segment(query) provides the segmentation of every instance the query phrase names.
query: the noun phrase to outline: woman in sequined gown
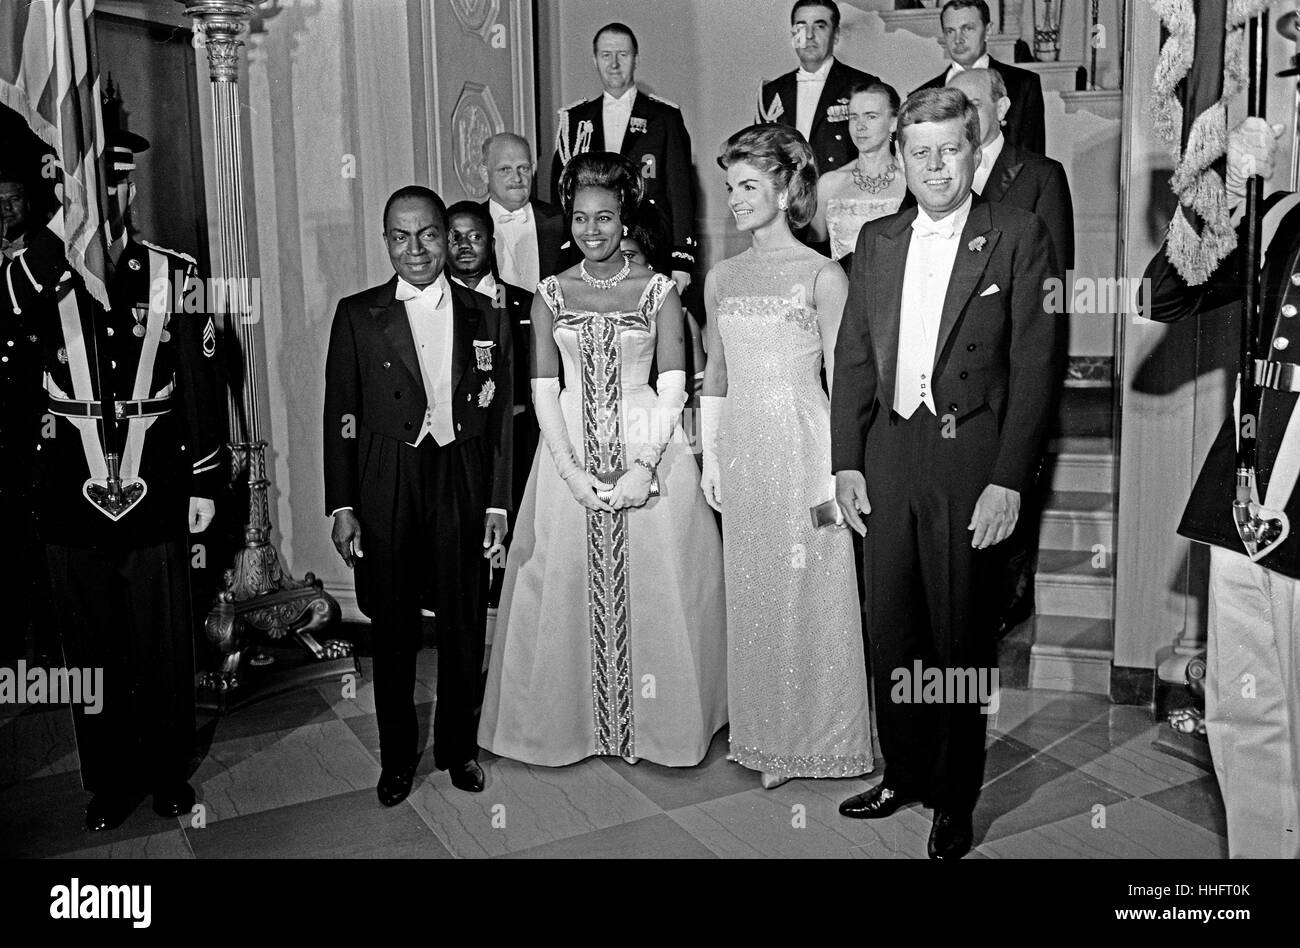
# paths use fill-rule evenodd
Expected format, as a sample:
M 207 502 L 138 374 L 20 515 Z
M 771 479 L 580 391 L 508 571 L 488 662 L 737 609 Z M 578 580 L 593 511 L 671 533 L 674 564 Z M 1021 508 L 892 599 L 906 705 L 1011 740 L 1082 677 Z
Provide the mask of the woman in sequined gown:
M 726 169 L 731 209 L 740 230 L 751 234 L 752 248 L 715 266 L 706 279 L 708 357 L 702 402 L 705 497 L 722 513 L 727 600 L 730 759 L 762 773 L 766 788 L 795 777 L 845 777 L 869 772 L 873 764 L 863 636 L 851 538 L 841 525 L 814 528 L 809 509 L 835 497 L 830 462 L 829 398 L 819 379 L 823 363 L 832 384 L 834 348 L 848 281 L 838 264 L 800 244 L 790 231 L 810 217 L 815 199 L 815 167 L 811 150 L 796 129 L 774 124 L 751 127 L 730 138 L 718 162 Z
M 829 239 L 832 258 L 838 260 L 854 250 L 860 229 L 865 222 L 897 212 L 906 193 L 906 184 L 900 161 L 896 160 L 891 147 L 900 103 L 898 91 L 884 82 L 856 83 L 850 87 L 848 129 L 860 155 L 851 165 L 825 173 L 817 183 L 818 207 L 810 227 L 811 237 L 819 242 Z
M 540 283 L 532 308 L 534 348 L 533 397 L 543 441 L 535 455 L 508 556 L 479 730 L 480 745 L 495 754 L 533 764 L 561 766 L 600 754 L 681 767 L 698 764 L 726 719 L 726 634 L 720 540 L 715 520 L 698 487 L 698 467 L 678 421 L 685 398 L 683 315 L 674 282 L 621 255 L 624 222 L 639 203 L 642 187 L 638 169 L 619 155 L 595 153 L 573 158 L 560 185 L 583 263 Z M 647 383 L 652 362 L 658 358 L 658 392 Z M 567 388 L 558 390 L 560 362 Z

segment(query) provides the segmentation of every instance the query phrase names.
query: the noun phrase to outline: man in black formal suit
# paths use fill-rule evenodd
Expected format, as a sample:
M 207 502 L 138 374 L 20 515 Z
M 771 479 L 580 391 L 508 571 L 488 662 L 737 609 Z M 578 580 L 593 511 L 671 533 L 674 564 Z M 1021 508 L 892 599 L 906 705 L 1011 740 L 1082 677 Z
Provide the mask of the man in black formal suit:
M 833 56 L 840 29 L 840 11 L 834 0 L 797 0 L 791 11 L 792 41 L 801 67 L 775 79 L 761 83 L 756 118 L 757 123 L 782 123 L 797 128 L 813 150 L 819 174 L 845 167 L 855 160 L 858 154 L 848 130 L 848 90 L 855 82 L 870 83 L 879 81 L 877 77 L 844 64 Z
M 612 151 L 627 157 L 640 168 L 646 189 L 646 200 L 665 216 L 671 235 L 672 277 L 684 294 L 696 262 L 695 209 L 690 137 L 677 104 L 637 89 L 634 76 L 640 47 L 631 29 L 620 22 L 602 26 L 593 39 L 594 62 L 604 89 L 600 97 L 575 102 L 560 109 L 550 192 L 555 200 L 562 171 L 572 157 L 587 152 Z
M 1040 78 L 1033 72 L 1000 62 L 987 53 L 986 36 L 991 18 L 987 0 L 947 0 L 940 13 L 944 43 L 951 60 L 950 67 L 918 88 L 923 89 L 943 87 L 952 77 L 965 69 L 982 68 L 996 70 L 1003 80 L 1011 104 L 1003 120 L 1007 141 L 1035 154 L 1045 154 L 1045 126 L 1043 97 Z
M 497 273 L 506 283 L 525 289 L 531 296 L 540 280 L 561 271 L 562 248 L 569 240 L 562 212 L 551 205 L 531 197 L 536 164 L 528 140 L 507 131 L 490 137 L 483 144 L 484 171 L 490 198 L 480 205 L 493 222 L 494 233 L 493 250 Z
M 511 505 L 512 335 L 503 312 L 445 276 L 447 217 L 443 201 L 430 189 L 410 185 L 392 194 L 384 210 L 384 237 L 395 274 L 388 282 L 340 300 L 332 325 L 327 361 L 324 418 L 325 505 L 334 520 L 332 540 L 347 566 L 355 569 L 358 604 L 372 620 L 375 693 L 382 771 L 377 791 L 382 804 L 393 807 L 409 794 L 420 752 L 414 694 L 417 653 L 422 643 L 422 616 L 436 615 L 437 699 L 433 729 L 435 766 L 449 771 L 455 787 L 475 793 L 483 788 L 483 773 L 477 762 L 477 711 L 486 622 L 479 579 L 483 557 L 500 552 L 507 531 L 506 512 Z
M 1045 280 L 1056 271 L 1045 226 L 1034 214 L 972 195 L 971 184 L 980 156 L 979 115 L 957 89 L 916 92 L 898 114 L 899 143 L 908 183 L 920 206 L 865 224 L 857 242 L 848 297 L 836 347 L 836 381 L 831 405 L 832 455 L 839 504 L 849 525 L 864 537 L 865 616 L 886 772 L 880 785 L 841 804 L 840 813 L 853 818 L 881 818 L 918 799 L 936 810 L 928 847 L 931 858 L 960 858 L 972 845 L 971 815 L 982 784 L 986 711 L 973 693 L 978 680 L 986 697 L 995 671 L 995 594 L 1002 558 L 998 547 L 1015 529 L 1021 494 L 1032 478 L 1049 421 L 1057 336 L 1065 321 L 1044 311 Z M 937 702 L 906 703 L 921 690 L 897 686 L 917 673 L 944 679 Z
M 1058 264 L 1067 276 L 1074 268 L 1074 237 L 1072 197 L 1064 168 L 1058 161 L 1030 152 L 1005 140 L 1000 122 L 1010 105 L 1000 74 L 992 69 L 971 69 L 960 72 L 950 79 L 947 86 L 961 90 L 980 112 L 982 158 L 975 174 L 973 190 L 988 200 L 1033 211 L 1047 227 Z M 1021 516 L 1015 533 L 1007 543 L 1007 562 L 998 632 L 1002 637 L 1034 613 L 1035 595 L 1034 579 L 1037 566 L 1042 507 L 1048 488 L 1040 479 L 1022 498 Z M 1058 364 L 1064 365 L 1068 357 L 1068 334 L 1062 334 L 1057 341 L 1066 351 L 1056 354 Z M 1054 390 L 1059 392 L 1063 379 L 1058 379 Z

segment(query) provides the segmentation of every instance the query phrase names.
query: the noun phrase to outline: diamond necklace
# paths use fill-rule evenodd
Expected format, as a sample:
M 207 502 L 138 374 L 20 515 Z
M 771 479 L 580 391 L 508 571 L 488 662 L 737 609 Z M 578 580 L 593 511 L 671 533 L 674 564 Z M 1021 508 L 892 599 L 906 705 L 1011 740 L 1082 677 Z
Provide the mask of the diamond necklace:
M 611 290 L 628 277 L 631 268 L 630 259 L 625 256 L 623 267 L 611 277 L 603 279 L 592 276 L 586 268 L 584 259 L 580 264 L 580 277 L 588 285 L 601 290 Z
M 854 182 L 859 189 L 873 193 L 878 193 L 888 188 L 896 178 L 897 164 L 892 160 L 879 176 L 867 175 L 860 170 L 856 161 L 851 169 Z

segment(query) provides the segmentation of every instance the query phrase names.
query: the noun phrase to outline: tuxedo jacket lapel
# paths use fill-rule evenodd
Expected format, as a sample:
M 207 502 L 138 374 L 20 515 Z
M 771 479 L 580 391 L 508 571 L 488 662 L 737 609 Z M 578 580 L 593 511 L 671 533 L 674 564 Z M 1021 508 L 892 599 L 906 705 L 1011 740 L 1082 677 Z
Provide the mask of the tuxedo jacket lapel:
M 1007 140 L 990 173 L 982 197 L 989 201 L 1002 201 L 1024 166 L 1024 160 L 1019 150 Z
M 423 379 L 405 306 L 402 302 L 396 300 L 395 293 L 398 279 L 394 276 L 386 286 L 387 304 L 370 309 L 371 314 L 377 321 L 379 327 L 411 376 L 423 392 Z
M 878 305 L 872 307 L 870 318 L 872 339 L 876 349 L 879 382 L 877 390 L 879 400 L 886 406 L 893 406 L 900 328 L 902 295 L 905 271 L 912 231 L 911 224 L 916 219 L 917 209 L 913 207 L 900 213 L 892 227 L 876 237 L 872 268 L 873 277 L 878 281 L 879 291 L 875 296 Z
M 976 195 L 961 235 L 946 294 L 935 350 L 936 366 L 941 359 L 948 339 L 962 311 L 973 294 L 999 240 L 1000 231 L 993 229 L 987 202 Z M 978 237 L 984 237 L 983 245 L 976 249 L 973 245 Z
M 468 295 L 474 292 L 458 286 L 451 289 L 453 332 L 453 350 L 451 388 L 453 393 L 457 390 L 461 380 L 470 365 L 474 363 L 473 342 L 478 331 L 481 314 L 480 309 L 461 295 L 462 292 Z

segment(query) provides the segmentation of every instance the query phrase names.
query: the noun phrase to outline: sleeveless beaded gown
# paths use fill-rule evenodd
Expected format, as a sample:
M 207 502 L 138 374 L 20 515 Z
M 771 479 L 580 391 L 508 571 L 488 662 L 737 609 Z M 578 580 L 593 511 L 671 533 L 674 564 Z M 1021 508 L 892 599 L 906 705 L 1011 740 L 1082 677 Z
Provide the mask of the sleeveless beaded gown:
M 837 260 L 854 251 L 859 233 L 864 223 L 897 212 L 901 204 L 901 198 L 873 198 L 833 197 L 826 202 L 826 222 L 832 257 Z
M 852 544 L 848 529 L 813 527 L 809 508 L 835 497 L 831 471 L 829 401 L 820 381 L 824 333 L 832 345 L 837 323 L 802 305 L 827 258 L 805 247 L 762 252 L 751 249 L 714 267 L 715 310 L 727 365 L 728 389 L 718 434 L 727 604 L 730 758 L 752 769 L 786 777 L 838 777 L 864 774 L 873 766 L 865 656 Z
M 726 631 L 720 540 L 714 517 L 699 487 L 699 468 L 679 424 L 656 467 L 661 492 L 644 506 L 611 513 L 586 510 L 575 501 L 544 442 L 535 453 L 507 561 L 478 736 L 480 746 L 500 756 L 547 766 L 567 765 L 593 755 L 635 756 L 670 766 L 691 766 L 703 760 L 712 738 L 726 722 Z M 537 287 L 551 312 L 567 384 L 559 399 L 574 452 L 588 472 L 628 467 L 646 439 L 657 395 L 647 382 L 656 347 L 656 315 L 673 281 L 658 274 L 650 279 L 636 312 L 576 312 L 566 307 L 558 279 L 550 277 Z

